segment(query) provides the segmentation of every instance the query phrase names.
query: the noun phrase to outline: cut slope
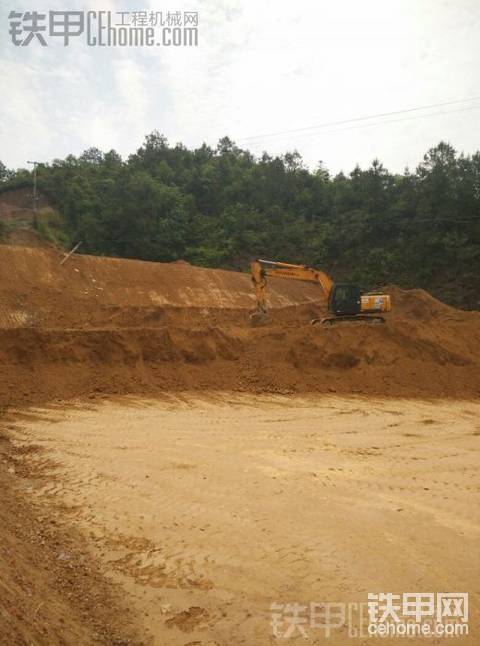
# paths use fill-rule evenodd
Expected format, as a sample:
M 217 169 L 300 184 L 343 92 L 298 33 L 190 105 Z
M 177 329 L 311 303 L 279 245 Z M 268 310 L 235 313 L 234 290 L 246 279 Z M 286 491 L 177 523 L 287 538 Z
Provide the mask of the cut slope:
M 98 307 L 181 307 L 229 309 L 253 309 L 255 300 L 249 275 L 235 272 L 194 267 L 185 262 L 159 263 L 91 256 L 75 255 L 61 266 L 62 254 L 53 250 L 44 250 L 15 246 L 5 246 L 0 251 L 0 275 L 3 279 L 1 289 L 3 298 L 7 301 L 19 296 L 23 297 L 26 307 L 31 302 L 37 319 L 54 304 L 58 306 L 57 315 L 61 315 L 60 307 L 72 304 L 94 304 Z M 305 302 L 320 301 L 324 298 L 318 286 L 311 284 L 294 284 L 290 281 L 276 279 L 269 286 L 269 296 L 272 307 L 283 307 Z M 72 315 L 71 324 L 79 323 Z

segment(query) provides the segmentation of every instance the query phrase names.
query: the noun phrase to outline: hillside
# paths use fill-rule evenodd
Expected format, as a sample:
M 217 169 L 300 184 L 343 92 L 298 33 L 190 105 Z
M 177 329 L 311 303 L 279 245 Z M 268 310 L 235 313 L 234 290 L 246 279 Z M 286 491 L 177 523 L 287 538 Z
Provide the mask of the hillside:
M 370 167 L 332 176 L 321 164 L 314 170 L 307 169 L 296 151 L 277 157 L 252 155 L 224 137 L 215 149 L 205 145 L 192 151 L 180 144 L 172 146 L 156 132 L 146 137 L 144 145 L 124 161 L 114 150 L 106 153 L 92 148 L 79 155 L 38 166 L 38 187 L 44 197 L 36 227 L 42 238 L 67 247 L 82 240 L 81 253 L 167 262 L 185 260 L 197 266 L 245 270 L 253 256 L 312 265 L 330 272 L 336 281 L 359 282 L 365 290 L 392 283 L 404 288 L 422 288 L 449 304 L 467 309 L 480 309 L 480 153 L 464 157 L 445 142 L 428 151 L 415 170 L 397 174 L 391 173 L 376 159 Z M 8 172 L 0 183 L 0 201 L 14 200 L 15 188 L 27 193 L 33 177 L 23 169 Z

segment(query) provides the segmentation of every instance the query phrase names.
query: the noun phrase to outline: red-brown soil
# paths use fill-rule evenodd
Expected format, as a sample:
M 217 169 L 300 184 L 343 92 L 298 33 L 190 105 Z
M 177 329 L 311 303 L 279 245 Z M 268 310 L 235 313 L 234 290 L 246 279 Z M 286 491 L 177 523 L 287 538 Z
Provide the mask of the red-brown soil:
M 164 264 L 76 255 L 60 266 L 61 254 L 54 250 L 2 246 L 0 250 L 0 392 L 3 405 L 99 393 L 148 392 L 198 388 L 288 392 L 310 391 L 385 395 L 469 398 L 480 395 L 480 313 L 456 310 L 437 301 L 422 290 L 405 291 L 390 287 L 394 307 L 385 326 L 343 325 L 329 329 L 310 325 L 310 320 L 325 311 L 324 299 L 318 286 L 279 279 L 269 281 L 270 319 L 265 327 L 251 328 L 248 317 L 255 303 L 248 274 L 192 267 L 186 263 Z

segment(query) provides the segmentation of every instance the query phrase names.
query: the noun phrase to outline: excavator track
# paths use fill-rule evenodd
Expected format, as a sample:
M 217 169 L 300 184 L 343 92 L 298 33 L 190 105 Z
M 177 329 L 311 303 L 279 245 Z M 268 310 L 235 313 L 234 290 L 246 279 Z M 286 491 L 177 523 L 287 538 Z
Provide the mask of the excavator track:
M 354 324 L 358 324 L 381 325 L 385 324 L 385 320 L 383 316 L 369 315 L 363 315 L 342 315 L 330 317 L 313 319 L 311 321 L 311 325 L 315 325 L 319 324 L 325 327 L 329 327 L 345 323 Z

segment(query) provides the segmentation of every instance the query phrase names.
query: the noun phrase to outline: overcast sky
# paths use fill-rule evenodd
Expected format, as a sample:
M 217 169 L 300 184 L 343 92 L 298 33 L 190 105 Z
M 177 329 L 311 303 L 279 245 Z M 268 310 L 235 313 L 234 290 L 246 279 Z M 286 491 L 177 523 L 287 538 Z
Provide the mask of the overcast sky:
M 480 149 L 480 108 L 480 100 L 356 123 L 256 139 L 250 137 L 473 97 L 480 97 L 480 4 L 479 0 L 307 0 L 123 0 L 38 0 L 32 1 L 2 0 L 0 12 L 0 159 L 9 167 L 25 166 L 27 160 L 50 161 L 95 146 L 105 151 L 114 148 L 124 157 L 138 149 L 146 134 L 157 128 L 172 144 L 180 141 L 189 147 L 200 145 L 204 141 L 213 146 L 225 134 L 253 152 L 277 154 L 296 148 L 312 168 L 321 159 L 330 171 L 351 170 L 356 163 L 366 167 L 377 156 L 391 171 L 402 171 L 405 166 L 415 167 L 426 150 L 443 139 L 467 154 Z M 119 11 L 147 10 L 164 11 L 199 11 L 199 47 L 108 48 L 88 47 L 83 39 L 76 37 L 68 48 L 47 37 L 48 48 L 34 42 L 25 47 L 15 47 L 10 43 L 8 14 L 11 9 L 40 11 L 85 9 Z M 366 127 L 383 120 L 391 123 Z

